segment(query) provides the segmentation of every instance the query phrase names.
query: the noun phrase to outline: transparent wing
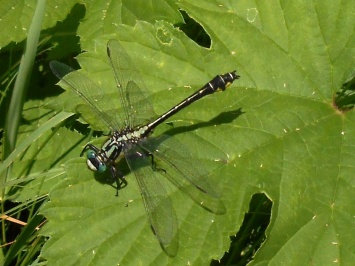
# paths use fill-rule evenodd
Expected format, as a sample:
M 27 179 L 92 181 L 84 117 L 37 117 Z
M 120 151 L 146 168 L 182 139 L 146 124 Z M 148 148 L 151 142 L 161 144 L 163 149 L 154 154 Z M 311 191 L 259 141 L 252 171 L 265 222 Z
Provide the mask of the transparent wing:
M 165 189 L 159 180 L 161 177 L 157 169 L 153 171 L 151 160 L 139 146 L 133 146 L 135 147 L 130 147 L 125 150 L 125 157 L 130 168 L 135 176 L 140 189 L 144 204 L 147 213 L 152 227 L 161 245 L 165 251 L 169 252 L 171 256 L 175 256 L 178 248 L 178 227 L 176 215 L 171 202 L 167 194 Z
M 109 40 L 107 47 L 107 51 L 110 62 L 111 63 L 116 81 L 125 115 L 126 125 L 132 128 L 138 125 L 146 124 L 151 118 L 156 116 L 153 108 L 149 101 L 147 100 L 149 95 L 145 84 L 141 77 L 140 72 L 135 67 L 129 56 L 120 43 L 116 40 Z
M 140 142 L 139 145 L 150 153 L 154 154 L 154 158 L 162 161 L 163 165 L 158 167 L 160 167 L 167 171 L 165 174 L 170 181 L 182 191 L 187 194 L 190 198 L 210 211 L 217 214 L 224 214 L 226 210 L 224 205 L 220 198 L 222 194 L 217 185 L 213 181 L 209 179 L 209 173 L 206 171 L 198 160 L 193 158 L 187 147 L 177 140 L 166 135 L 162 135 L 156 138 L 150 138 L 147 140 Z
M 157 117 L 156 113 L 155 113 L 151 104 L 150 100 L 148 100 L 143 92 L 139 86 L 134 82 L 129 82 L 127 87 L 127 91 L 126 93 L 128 101 L 130 104 L 131 111 L 134 115 L 131 119 L 132 127 L 134 126 L 146 124 L 151 121 L 153 117 Z
M 112 99 L 112 96 L 108 95 L 97 85 L 90 79 L 86 76 L 64 64 L 57 61 L 50 61 L 50 67 L 53 73 L 60 79 L 65 83 L 81 98 L 86 102 L 100 119 L 103 120 L 108 127 L 111 131 L 116 130 L 120 128 L 121 120 L 118 114 L 117 109 L 118 109 L 115 103 Z

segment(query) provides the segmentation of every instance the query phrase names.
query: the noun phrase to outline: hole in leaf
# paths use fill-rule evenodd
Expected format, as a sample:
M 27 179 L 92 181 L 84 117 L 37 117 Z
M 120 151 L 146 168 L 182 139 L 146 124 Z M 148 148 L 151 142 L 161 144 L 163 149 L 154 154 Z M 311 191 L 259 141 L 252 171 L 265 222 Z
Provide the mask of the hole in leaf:
M 203 47 L 209 48 L 211 45 L 211 41 L 210 37 L 201 25 L 201 24 L 198 23 L 192 18 L 184 11 L 180 10 L 185 22 L 185 24 L 179 25 L 177 25 L 186 35 L 196 43 Z
M 262 193 L 254 194 L 250 203 L 248 213 L 245 214 L 243 222 L 239 231 L 236 236 L 231 237 L 231 243 L 230 250 L 218 261 L 215 260 L 211 262 L 211 266 L 224 265 L 246 265 L 252 260 L 254 255 L 266 239 L 265 231 L 270 223 L 272 203 L 266 195 Z
M 353 72 L 351 76 L 343 85 L 341 89 L 337 92 L 335 97 L 334 100 L 334 105 L 338 110 L 343 111 L 347 111 L 353 108 L 355 103 L 355 72 Z

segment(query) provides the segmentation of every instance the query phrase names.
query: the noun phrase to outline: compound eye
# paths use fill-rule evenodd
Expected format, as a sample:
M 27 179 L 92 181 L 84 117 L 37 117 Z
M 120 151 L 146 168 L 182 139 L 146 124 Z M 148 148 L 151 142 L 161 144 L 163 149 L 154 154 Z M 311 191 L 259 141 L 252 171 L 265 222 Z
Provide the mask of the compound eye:
M 89 159 L 93 159 L 96 158 L 96 152 L 94 150 L 88 149 L 86 153 L 86 157 Z
M 105 172 L 107 168 L 106 164 L 101 161 L 96 157 L 92 158 L 88 158 L 87 160 L 87 164 L 90 170 L 91 169 L 92 171 L 96 171 L 100 173 L 101 173 Z
M 97 170 L 100 174 L 101 173 L 105 172 L 107 168 L 106 164 L 105 164 L 101 162 L 100 163 Z
M 97 171 L 100 173 L 102 173 L 106 171 L 107 167 L 106 165 L 96 153 L 94 150 L 89 149 L 86 153 L 87 160 L 87 164 L 90 170 L 91 169 L 93 171 Z

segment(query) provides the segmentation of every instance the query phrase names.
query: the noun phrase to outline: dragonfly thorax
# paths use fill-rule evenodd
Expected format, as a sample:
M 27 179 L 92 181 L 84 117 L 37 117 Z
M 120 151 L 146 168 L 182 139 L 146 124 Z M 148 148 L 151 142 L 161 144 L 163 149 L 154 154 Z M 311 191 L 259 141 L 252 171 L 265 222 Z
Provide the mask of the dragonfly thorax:
M 101 172 L 105 172 L 107 168 L 107 165 L 113 165 L 121 153 L 123 148 L 124 147 L 134 143 L 137 143 L 144 138 L 148 131 L 148 127 L 146 126 L 135 129 L 126 128 L 120 131 L 114 131 L 108 140 L 103 144 L 101 149 L 99 149 L 92 144 L 88 144 L 84 149 L 82 153 L 86 150 L 87 164 L 90 170 Z

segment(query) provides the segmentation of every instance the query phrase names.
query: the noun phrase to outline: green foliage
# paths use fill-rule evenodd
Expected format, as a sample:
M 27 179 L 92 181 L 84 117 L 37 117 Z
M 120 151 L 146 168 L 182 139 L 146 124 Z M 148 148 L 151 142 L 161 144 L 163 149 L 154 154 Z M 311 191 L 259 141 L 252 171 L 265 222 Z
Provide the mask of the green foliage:
M 24 107 L 15 151 L 1 162 L 2 214 L 29 222 L 23 233 L 12 233 L 12 223 L 3 220 L 1 240 L 3 245 L 16 238 L 19 243 L 2 249 L 4 263 L 40 264 L 45 261 L 50 265 L 186 265 L 207 265 L 213 259 L 219 260 L 230 248 L 230 236 L 237 235 L 229 253 L 236 255 L 222 259 L 223 263 L 244 265 L 253 258 L 251 264 L 320 265 L 351 265 L 355 260 L 354 245 L 354 164 L 355 117 L 353 110 L 353 78 L 355 57 L 354 24 L 355 2 L 351 0 L 339 1 L 192 1 L 111 1 L 109 5 L 100 1 L 80 1 L 81 5 L 59 0 L 47 1 L 37 56 Z M 59 96 L 56 80 L 49 70 L 48 61 L 55 59 L 76 68 L 75 55 L 82 72 L 104 89 L 107 97 L 116 91 L 106 56 L 106 44 L 109 39 L 119 39 L 140 72 L 151 94 L 150 98 L 157 114 L 163 113 L 217 75 L 236 69 L 241 78 L 223 93 L 218 93 L 195 103 L 179 113 L 155 131 L 156 135 L 167 131 L 183 142 L 211 173 L 211 177 L 220 186 L 227 211 L 226 215 L 216 215 L 206 211 L 167 182 L 166 186 L 179 220 L 180 247 L 177 257 L 170 258 L 163 252 L 150 228 L 138 187 L 122 159 L 119 163 L 129 184 L 115 198 L 115 189 L 109 186 L 105 176 L 96 175 L 87 169 L 84 158 L 78 158 L 82 148 L 90 140 L 99 145 L 106 139 L 93 137 L 89 130 L 99 128 L 85 106 L 66 91 Z M 37 1 L 1 1 L 0 10 L 1 46 L 1 110 L 6 114 L 15 76 L 14 70 L 25 45 L 9 43 L 26 41 Z M 184 20 L 179 10 L 187 12 L 183 15 L 201 25 L 193 38 L 195 25 L 182 27 L 189 37 L 179 28 Z M 268 208 L 259 207 L 266 201 L 261 192 L 272 202 L 271 217 Z M 63 110 L 84 115 L 69 118 L 69 113 L 56 113 Z M 5 115 L 1 115 L 0 122 L 3 127 Z M 39 213 L 47 220 L 43 228 L 40 223 L 44 219 Z M 254 194 L 259 196 L 250 203 Z M 12 161 L 12 169 L 7 168 Z

